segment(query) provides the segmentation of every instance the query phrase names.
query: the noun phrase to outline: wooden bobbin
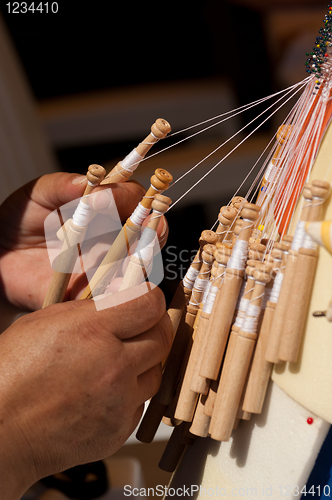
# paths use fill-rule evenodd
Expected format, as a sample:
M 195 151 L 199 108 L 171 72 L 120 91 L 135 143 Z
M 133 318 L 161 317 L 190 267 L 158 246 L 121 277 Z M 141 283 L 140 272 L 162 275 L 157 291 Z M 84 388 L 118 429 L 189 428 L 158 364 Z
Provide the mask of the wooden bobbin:
M 292 245 L 288 252 L 286 265 L 283 274 L 284 274 L 282 286 L 273 317 L 266 353 L 266 360 L 272 363 L 279 363 L 279 349 L 285 321 L 286 312 L 288 307 L 290 294 L 292 293 L 292 289 L 296 267 L 299 247 L 297 243 L 298 237 L 297 239 L 296 233 L 292 241 Z M 312 196 L 310 186 L 306 184 L 303 190 L 303 195 L 304 201 L 296 232 L 298 231 L 308 218 L 312 199 Z
M 255 276 L 256 280 L 254 289 L 252 293 L 250 307 L 247 311 L 246 317 L 241 329 L 236 333 L 232 333 L 229 342 L 230 351 L 227 350 L 222 370 L 210 426 L 210 433 L 212 438 L 221 441 L 226 441 L 230 438 L 234 425 L 247 376 L 257 336 L 257 331 L 255 331 L 255 322 L 249 321 L 251 317 L 258 317 L 264 293 L 265 286 L 271 278 L 271 266 L 264 263 L 256 263 L 256 269 L 247 272 Z
M 136 434 L 136 438 L 140 441 L 144 443 L 150 443 L 152 442 L 167 408 L 167 405 L 164 405 L 157 401 L 156 398 L 152 398 L 146 411 L 141 421 L 138 429 Z
M 222 242 L 226 236 L 227 233 L 230 229 L 237 215 L 238 211 L 232 206 L 225 206 L 220 209 L 220 212 L 218 216 L 218 221 L 219 223 L 217 228 L 216 233 L 218 237 L 218 242 Z
M 64 298 L 69 282 L 79 251 L 79 246 L 83 240 L 88 226 L 79 226 L 71 219 L 69 223 L 61 229 L 63 243 L 61 251 L 56 264 L 57 269 L 53 273 L 49 287 L 42 307 L 44 308 L 49 305 L 62 302 Z M 101 182 L 105 175 L 105 168 L 99 165 L 93 164 L 88 167 L 87 177 L 88 183 L 84 191 L 83 196 L 80 201 L 88 206 L 88 196 L 94 188 Z
M 195 337 L 186 367 L 185 373 L 180 392 L 175 414 L 176 419 L 182 420 L 190 422 L 193 417 L 198 397 L 198 392 L 192 390 L 193 377 L 198 378 L 200 382 L 206 387 L 206 379 L 200 380 L 198 369 L 198 365 L 202 357 L 205 345 L 205 331 L 204 326 L 207 324 L 202 320 L 208 320 L 209 315 L 204 315 L 204 311 L 201 314 L 201 320 L 198 324 Z M 221 255 L 220 249 L 213 253 L 222 261 L 222 264 L 226 265 L 230 254 L 229 249 L 225 248 L 225 252 Z M 204 387 L 202 391 L 207 393 L 208 385 L 205 391 Z
M 189 429 L 190 433 L 196 436 L 201 437 L 207 437 L 209 433 L 209 429 L 211 417 L 204 412 L 205 408 L 205 402 L 208 396 L 201 394 L 198 400 L 193 420 Z
M 245 203 L 242 209 L 241 214 L 245 222 L 241 229 L 226 270 L 224 280 L 215 300 L 214 308 L 210 317 L 207 334 L 207 344 L 200 370 L 200 375 L 206 378 L 216 380 L 223 357 L 228 336 L 244 275 L 246 261 L 247 245 L 250 237 L 254 222 L 257 220 L 260 208 L 255 205 L 249 203 Z M 238 251 L 241 257 L 237 258 L 236 256 Z
M 139 236 L 141 231 L 141 226 L 135 224 L 131 219 L 132 215 L 127 220 L 101 263 L 82 294 L 79 300 L 89 299 L 102 293 L 110 282 L 120 264 L 127 254 L 130 247 Z M 140 203 L 147 211 L 151 206 L 155 195 L 167 189 L 173 178 L 170 173 L 163 169 L 157 169 L 151 179 L 151 185 L 146 194 Z
M 217 237 L 216 233 L 210 230 L 203 230 L 199 239 L 199 248 L 189 268 L 193 273 L 193 279 L 190 278 L 189 269 L 186 275 L 187 280 L 180 282 L 174 295 L 169 308 L 168 313 L 172 323 L 173 329 L 173 339 L 175 336 L 177 331 L 184 311 L 190 299 L 195 279 L 199 272 L 202 264 L 202 259 L 201 255 L 203 247 L 206 244 L 214 245 L 217 241 Z
M 150 258 L 153 257 L 153 247 L 151 253 L 149 250 L 147 258 L 143 254 L 146 250 L 148 245 L 153 245 L 157 238 L 157 234 L 156 232 L 160 221 L 160 217 L 167 211 L 171 202 L 170 198 L 160 194 L 156 194 L 152 203 L 152 207 L 153 211 L 148 223 L 143 232 L 139 243 L 134 253 L 131 257 L 127 268 L 118 291 L 124 290 L 139 284 L 146 279 L 148 273 L 146 270 L 151 263 Z M 140 244 L 144 241 L 143 245 Z
M 189 432 L 189 428 L 190 424 L 184 421 L 183 423 L 175 427 L 169 440 L 159 463 L 159 468 L 165 471 L 170 472 L 174 472 L 187 446 L 192 444 L 195 440 L 195 436 Z
M 231 254 L 231 250 L 225 245 L 219 244 L 217 249 L 214 254 L 218 266 L 215 277 L 205 304 L 201 313 L 195 336 L 194 343 L 189 362 L 192 365 L 190 369 L 188 363 L 188 370 L 191 369 L 191 382 L 190 387 L 191 391 L 202 394 L 207 394 L 210 382 L 204 377 L 200 376 L 200 368 L 206 347 L 208 323 L 213 307 L 213 299 L 214 301 L 218 289 L 221 287 L 227 264 Z
M 244 198 L 240 196 L 237 196 L 233 197 L 230 203 L 230 205 L 236 209 L 238 213 L 240 212 L 243 206 L 246 201 L 245 198 Z
M 173 332 L 176 331 L 170 352 L 166 361 L 160 388 L 155 397 L 162 403 L 168 405 L 170 404 L 175 394 L 178 378 L 189 343 L 192 341 L 193 327 L 195 316 L 191 317 L 190 314 L 182 314 L 186 306 L 185 300 L 181 299 L 179 309 L 175 310 L 174 305 L 172 313 L 168 310 L 173 326 Z M 197 253 L 192 264 L 196 271 L 201 269 L 202 263 L 202 249 L 207 241 L 216 241 L 216 234 L 212 231 L 206 230 L 202 232 L 199 242 L 201 247 Z M 187 294 L 188 301 L 191 295 L 191 291 L 182 285 L 184 294 Z M 179 293 L 179 286 L 176 293 L 178 301 Z M 171 309 L 173 303 L 172 300 Z
M 165 119 L 157 119 L 155 123 L 151 127 L 151 132 L 124 160 L 119 162 L 107 175 L 101 184 L 106 184 L 124 182 L 131 176 L 133 172 L 138 166 L 140 162 L 154 144 L 165 137 L 172 130 L 170 125 Z M 132 159 L 128 160 L 131 155 Z M 127 162 L 130 164 L 126 167 Z
M 267 346 L 276 303 L 267 300 L 262 323 L 260 327 L 258 339 L 253 359 L 250 370 L 248 381 L 246 385 L 242 406 L 243 411 L 251 413 L 261 413 L 273 365 L 265 359 Z M 273 259 L 272 277 L 274 277 L 281 267 L 284 254 L 288 249 L 289 245 L 282 243 L 276 243 L 271 252 Z M 274 282 L 273 278 L 267 283 L 266 288 Z
M 292 362 L 296 362 L 298 358 L 300 350 L 306 319 L 306 312 L 308 309 L 315 273 L 318 255 L 318 250 L 317 246 L 308 235 L 303 242 L 303 246 L 299 249 L 294 276 L 293 284 L 286 313 L 285 321 L 278 354 L 280 360 Z M 308 221 L 322 220 L 323 204 L 329 194 L 330 188 L 329 182 L 321 181 L 312 181 L 311 190 L 313 201 L 309 212 Z

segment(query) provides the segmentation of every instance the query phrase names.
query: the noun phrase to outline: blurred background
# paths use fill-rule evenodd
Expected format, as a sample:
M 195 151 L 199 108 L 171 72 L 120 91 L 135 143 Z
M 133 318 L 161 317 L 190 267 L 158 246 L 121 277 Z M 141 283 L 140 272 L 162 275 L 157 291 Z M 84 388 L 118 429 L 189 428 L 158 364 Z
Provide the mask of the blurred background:
M 109 170 L 146 136 L 156 118 L 161 117 L 169 121 L 174 132 L 273 93 L 305 78 L 306 52 L 311 51 L 327 10 L 327 2 L 322 0 L 210 0 L 158 3 L 154 2 L 87 2 L 58 0 L 56 13 L 51 12 L 52 2 L 48 2 L 49 12 L 14 12 L 14 2 L 0 1 L 0 9 L 0 163 L 10 174 L 0 183 L 0 201 L 16 188 L 38 175 L 56 170 L 85 173 L 90 163 L 99 163 Z M 196 249 L 200 232 L 212 226 L 222 205 L 227 203 L 268 142 L 273 138 L 287 111 L 279 113 L 169 212 L 170 236 L 163 256 L 166 276 L 163 285 L 168 301 L 189 263 L 188 255 L 181 250 Z M 155 168 L 167 168 L 176 180 L 259 113 L 255 108 L 142 163 L 133 176 L 147 188 Z M 143 477 L 146 485 L 167 483 L 169 475 L 157 469 L 159 449 L 164 443 L 161 439 L 147 448 L 129 442 L 115 458 L 135 456 L 143 469 Z M 235 145 L 232 141 L 165 193 L 175 201 Z M 190 132 L 183 132 L 159 143 L 151 152 L 155 152 L 188 136 Z M 240 194 L 244 195 L 252 179 L 244 185 Z

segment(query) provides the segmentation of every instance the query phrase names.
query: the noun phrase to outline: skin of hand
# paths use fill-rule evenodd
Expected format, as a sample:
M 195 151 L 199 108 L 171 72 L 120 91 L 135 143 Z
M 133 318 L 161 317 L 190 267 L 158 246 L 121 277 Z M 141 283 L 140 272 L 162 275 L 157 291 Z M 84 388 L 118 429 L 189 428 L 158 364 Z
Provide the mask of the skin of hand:
M 143 409 L 143 403 L 158 391 L 161 375 L 160 363 L 167 355 L 170 347 L 172 331 L 162 292 L 156 286 L 148 293 L 139 294 L 139 286 L 119 293 L 126 294 L 124 302 L 119 305 L 115 295 L 107 294 L 101 297 L 102 307 L 97 311 L 93 300 L 70 301 L 50 306 L 19 318 L 0 337 L 0 403 L 2 410 L 0 416 L 0 496 L 3 500 L 20 498 L 29 486 L 42 477 L 64 470 L 78 464 L 94 461 L 110 455 L 121 446 L 137 425 Z M 44 219 L 56 208 L 82 195 L 85 187 L 84 176 L 58 173 L 45 176 L 28 184 L 9 197 L 0 208 L 0 235 L 1 301 L 3 305 L 23 309 L 40 309 L 52 274 L 44 236 Z M 113 194 L 119 212 L 125 220 L 132 212 L 144 194 L 144 190 L 138 183 L 129 182 L 113 186 Z M 165 238 L 167 224 L 165 220 L 159 232 Z M 74 275 L 69 287 L 68 299 L 77 279 Z
M 0 266 L 1 270 L 0 293 L 0 300 L 20 311 L 35 310 L 41 308 L 53 272 L 50 263 L 45 240 L 44 229 L 44 221 L 49 214 L 63 205 L 82 196 L 86 185 L 86 177 L 75 174 L 57 173 L 44 176 L 27 184 L 7 198 L 0 208 Z M 107 196 L 102 193 L 111 186 L 114 199 L 123 223 L 129 217 L 145 193 L 145 189 L 135 181 L 131 181 L 121 184 L 115 184 L 98 188 L 93 203 L 101 212 L 107 208 Z M 85 275 L 73 275 L 69 284 L 65 300 L 76 298 L 87 284 Z M 161 225 L 168 227 L 164 217 Z M 160 232 L 164 232 L 161 227 Z
M 105 295 L 101 300 L 106 301 L 105 308 L 97 312 L 92 300 L 72 301 L 53 305 L 20 318 L 0 336 L 0 363 L 1 367 L 0 394 L 1 413 L 0 418 L 0 495 L 3 500 L 19 498 L 26 489 L 40 478 L 76 465 L 102 459 L 112 454 L 121 446 L 137 425 L 143 409 L 143 403 L 157 392 L 161 378 L 160 362 L 165 358 L 170 348 L 172 329 L 165 307 L 164 296 L 157 286 L 150 292 L 136 298 L 137 291 L 134 287 L 119 294 L 126 294 L 126 302 L 112 308 L 113 295 Z

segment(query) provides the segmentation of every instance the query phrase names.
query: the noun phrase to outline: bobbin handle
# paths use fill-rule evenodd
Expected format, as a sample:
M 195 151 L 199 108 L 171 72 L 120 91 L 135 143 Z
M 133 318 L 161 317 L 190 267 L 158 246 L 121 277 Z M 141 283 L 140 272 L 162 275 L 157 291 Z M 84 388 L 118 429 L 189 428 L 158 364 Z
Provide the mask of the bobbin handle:
M 171 130 L 171 125 L 165 120 L 159 117 L 151 128 L 151 133 L 130 153 L 112 169 L 102 182 L 102 185 L 113 183 L 125 182 L 130 178 L 134 171 L 147 153 L 154 144 L 165 137 Z
M 141 283 L 147 276 L 146 268 L 150 265 L 153 255 L 153 249 L 157 236 L 156 231 L 161 217 L 168 209 L 171 202 L 171 199 L 163 195 L 156 194 L 153 202 L 152 203 L 153 212 L 147 225 L 144 230 L 135 252 L 131 258 L 123 278 L 119 291 L 121 291 Z

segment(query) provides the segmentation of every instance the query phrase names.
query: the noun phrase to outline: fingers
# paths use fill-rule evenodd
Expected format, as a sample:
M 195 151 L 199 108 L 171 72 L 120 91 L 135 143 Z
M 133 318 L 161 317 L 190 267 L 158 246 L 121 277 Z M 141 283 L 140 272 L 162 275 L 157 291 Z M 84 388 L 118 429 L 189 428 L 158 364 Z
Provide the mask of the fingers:
M 124 341 L 124 354 L 128 364 L 137 375 L 144 373 L 161 363 L 164 358 L 168 355 L 171 346 L 172 336 L 172 326 L 168 315 L 166 312 L 154 327 L 139 335 L 130 339 Z
M 165 297 L 159 288 L 149 283 L 150 290 L 148 291 L 147 285 L 144 283 L 112 295 L 100 296 L 95 299 L 99 310 L 94 313 L 94 318 L 109 331 L 111 319 L 112 333 L 121 340 L 132 338 L 152 328 L 163 316 L 166 310 Z
M 123 220 L 129 217 L 133 212 L 138 204 L 142 199 L 145 193 L 145 189 L 138 183 L 133 181 L 129 181 L 125 183 L 113 184 L 111 186 L 101 186 L 95 189 L 89 198 L 90 207 L 99 212 L 112 213 L 112 209 L 116 209 Z

